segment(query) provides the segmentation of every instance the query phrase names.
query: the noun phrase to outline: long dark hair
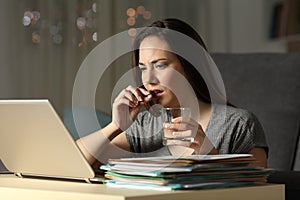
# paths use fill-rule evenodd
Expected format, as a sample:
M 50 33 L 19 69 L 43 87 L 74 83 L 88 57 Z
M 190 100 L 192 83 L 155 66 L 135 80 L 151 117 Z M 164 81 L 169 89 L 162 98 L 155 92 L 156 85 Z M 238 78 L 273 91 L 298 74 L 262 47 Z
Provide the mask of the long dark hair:
M 167 19 L 156 21 L 147 27 L 152 27 L 143 30 L 136 35 L 133 46 L 134 49 L 132 55 L 132 66 L 136 72 L 135 77 L 138 84 L 142 84 L 141 75 L 140 71 L 137 67 L 139 62 L 139 46 L 143 39 L 149 36 L 156 35 L 161 36 L 171 47 L 175 41 L 170 41 L 167 29 L 181 33 L 191 38 L 203 47 L 203 48 L 207 53 L 207 48 L 202 38 L 191 26 L 184 22 L 178 19 L 171 18 L 167 18 Z M 175 54 L 178 58 L 182 65 L 187 79 L 192 87 L 198 99 L 202 100 L 203 102 L 210 103 L 212 102 L 208 87 L 203 77 L 192 64 L 182 57 L 176 54 Z

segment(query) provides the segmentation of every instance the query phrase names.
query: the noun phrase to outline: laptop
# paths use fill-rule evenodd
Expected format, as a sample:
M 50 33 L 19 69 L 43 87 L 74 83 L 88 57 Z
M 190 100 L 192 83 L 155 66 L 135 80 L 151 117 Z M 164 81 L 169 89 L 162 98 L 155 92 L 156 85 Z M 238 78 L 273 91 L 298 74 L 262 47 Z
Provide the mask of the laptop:
M 96 182 L 102 183 L 103 176 L 97 176 L 77 146 L 76 143 L 51 104 L 46 98 L 39 100 L 0 100 L 0 159 L 10 172 L 22 177 L 54 178 L 72 180 L 83 180 L 89 183 Z

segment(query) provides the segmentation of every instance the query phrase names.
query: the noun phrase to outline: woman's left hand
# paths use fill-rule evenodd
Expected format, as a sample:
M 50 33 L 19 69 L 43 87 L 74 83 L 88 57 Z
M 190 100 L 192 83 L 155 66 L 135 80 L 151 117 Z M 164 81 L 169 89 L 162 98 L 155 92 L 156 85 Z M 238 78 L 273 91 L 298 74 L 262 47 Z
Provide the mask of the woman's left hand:
M 187 121 L 188 120 L 183 120 L 181 119 L 183 118 L 180 117 L 173 119 L 172 123 L 165 123 L 163 124 L 163 128 L 168 130 L 173 131 L 173 137 L 176 138 L 182 138 L 182 133 L 186 137 L 192 137 L 193 139 L 189 145 L 189 148 L 191 148 L 194 150 L 194 154 L 205 154 L 203 155 L 210 154 L 218 154 L 217 150 L 215 148 L 209 139 L 204 132 L 201 125 L 197 122 L 191 118 Z M 187 142 L 182 142 L 185 143 Z M 185 146 L 187 145 L 182 145 Z

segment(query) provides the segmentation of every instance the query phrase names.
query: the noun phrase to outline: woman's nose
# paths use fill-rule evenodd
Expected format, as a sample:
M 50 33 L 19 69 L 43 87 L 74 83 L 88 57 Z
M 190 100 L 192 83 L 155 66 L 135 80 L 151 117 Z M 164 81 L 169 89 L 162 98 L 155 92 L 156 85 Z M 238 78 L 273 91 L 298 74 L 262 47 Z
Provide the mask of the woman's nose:
M 147 71 L 143 72 L 142 77 L 144 83 L 157 84 L 159 82 L 158 78 L 157 73 L 156 71 L 151 69 L 152 70 L 145 70 Z

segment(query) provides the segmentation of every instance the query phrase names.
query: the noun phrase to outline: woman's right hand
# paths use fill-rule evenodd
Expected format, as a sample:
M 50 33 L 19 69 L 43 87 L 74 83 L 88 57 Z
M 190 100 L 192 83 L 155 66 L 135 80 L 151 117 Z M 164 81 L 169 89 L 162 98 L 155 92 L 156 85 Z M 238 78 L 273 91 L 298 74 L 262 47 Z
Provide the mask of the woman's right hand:
M 112 119 L 113 123 L 123 131 L 125 131 L 133 122 L 136 118 L 139 112 L 140 112 L 141 106 L 145 104 L 151 100 L 151 96 L 149 92 L 147 90 L 129 85 L 126 89 L 123 89 L 114 101 L 113 106 L 112 115 Z

